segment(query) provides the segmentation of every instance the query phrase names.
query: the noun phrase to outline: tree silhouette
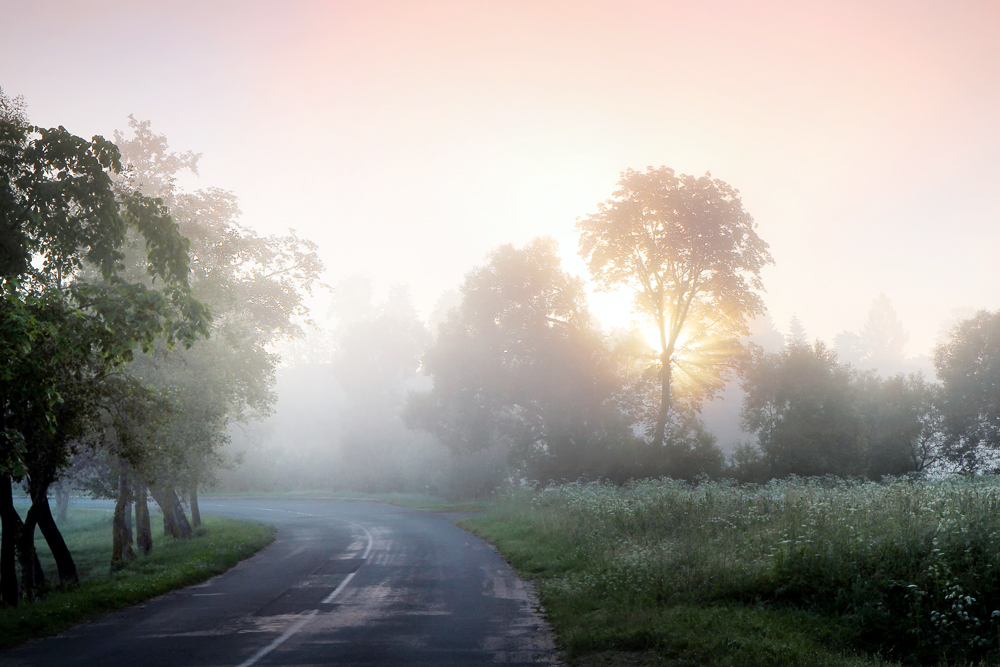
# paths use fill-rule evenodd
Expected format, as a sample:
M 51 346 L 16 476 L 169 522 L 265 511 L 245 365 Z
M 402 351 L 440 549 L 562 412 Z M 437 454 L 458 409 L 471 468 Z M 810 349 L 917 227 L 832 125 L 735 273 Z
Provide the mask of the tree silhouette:
M 745 392 L 742 414 L 744 430 L 756 434 L 770 475 L 782 477 L 792 474 L 805 476 L 831 474 L 843 475 L 858 474 L 863 471 L 863 451 L 860 440 L 862 425 L 857 409 L 856 392 L 850 368 L 837 362 L 836 356 L 818 342 L 813 346 L 792 343 L 782 352 L 768 354 L 757 348 L 748 366 L 742 386 Z
M 629 428 L 616 403 L 617 377 L 598 333 L 591 328 L 581 281 L 563 272 L 552 239 L 536 239 L 520 249 L 505 244 L 489 255 L 488 263 L 469 272 L 461 288 L 462 300 L 440 326 L 436 342 L 423 358 L 424 368 L 434 379 L 433 391 L 410 398 L 409 423 L 432 432 L 458 456 L 474 455 L 489 448 L 503 452 L 519 472 L 536 480 L 571 479 L 595 473 L 605 460 L 609 442 L 628 440 Z
M 735 348 L 737 336 L 747 333 L 746 318 L 764 312 L 760 268 L 773 262 L 766 245 L 756 234 L 753 218 L 744 210 L 737 190 L 720 180 L 705 176 L 675 175 L 673 169 L 648 167 L 645 172 L 630 170 L 624 172 L 613 198 L 598 206 L 598 211 L 579 220 L 580 251 L 600 289 L 610 290 L 624 284 L 635 291 L 634 308 L 652 319 L 659 332 L 659 365 L 660 403 L 653 435 L 653 444 L 662 444 L 672 404 L 672 379 L 679 360 L 678 344 L 689 325 L 696 321 L 702 330 L 700 335 L 730 341 Z
M 905 349 L 909 337 L 890 300 L 884 293 L 874 299 L 866 321 L 863 327 L 861 335 L 866 355 L 866 361 L 876 366 L 880 364 L 891 364 L 898 365 L 904 363 Z
M 835 337 L 835 348 L 840 359 L 862 369 L 877 370 L 885 377 L 903 369 L 905 365 L 905 346 L 908 340 L 908 334 L 886 294 L 881 294 L 873 300 L 860 335 L 846 330 Z
M 797 314 L 793 314 L 789 322 L 788 344 L 808 345 L 808 337 L 801 321 Z
M 950 340 L 936 349 L 934 361 L 938 376 L 943 385 L 941 407 L 946 438 L 945 443 L 946 456 L 963 470 L 971 471 L 989 463 L 989 453 L 1000 450 L 1000 312 L 989 312 L 984 310 L 958 324 L 953 331 Z M 994 461 L 990 467 L 997 467 Z

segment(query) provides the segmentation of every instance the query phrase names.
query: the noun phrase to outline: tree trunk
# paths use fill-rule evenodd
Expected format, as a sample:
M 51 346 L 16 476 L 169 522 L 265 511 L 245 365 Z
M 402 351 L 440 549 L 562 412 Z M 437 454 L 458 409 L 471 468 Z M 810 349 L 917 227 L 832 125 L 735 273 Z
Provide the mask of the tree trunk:
M 47 496 L 47 487 L 35 494 L 32 509 L 36 508 L 36 521 L 49 547 L 56 562 L 60 583 L 66 585 L 79 583 L 76 566 L 71 554 L 52 516 Z
M 132 501 L 130 500 L 125 507 L 124 520 L 128 543 L 134 543 L 134 528 L 132 508 Z
M 172 487 L 151 487 L 150 490 L 154 498 L 163 513 L 164 527 L 164 532 L 177 539 L 189 539 L 192 535 L 192 530 L 176 492 Z
M 0 475 L 0 525 L 2 525 L 2 534 L 0 534 L 0 606 L 14 606 L 18 603 L 19 592 L 16 568 L 16 551 L 18 536 L 22 523 L 13 505 L 12 486 L 12 479 L 6 475 Z
M 139 550 L 144 556 L 149 556 L 153 548 L 150 520 L 148 506 L 148 492 L 145 483 L 140 483 L 135 491 L 135 514 L 136 536 L 136 543 Z
M 193 531 L 191 525 L 188 520 L 181 502 L 174 489 L 170 488 L 168 491 L 168 497 L 172 499 L 174 507 L 174 517 L 178 530 L 179 535 L 181 539 L 190 539 L 193 535 Z
M 131 500 L 131 490 L 127 470 L 123 464 L 119 476 L 119 491 L 113 518 L 113 544 L 110 568 L 112 572 L 119 570 L 127 563 L 135 559 L 136 555 L 132 545 L 132 536 L 127 521 Z
M 68 482 L 64 479 L 54 485 L 57 502 L 57 522 L 65 522 L 67 519 L 68 508 L 70 499 L 69 486 Z
M 653 443 L 654 447 L 661 447 L 664 443 L 666 425 L 672 405 L 671 402 L 671 388 L 672 374 L 671 359 L 666 351 L 661 356 L 661 370 L 660 374 L 661 384 L 661 402 L 653 437 Z
M 160 504 L 157 498 L 157 504 L 160 505 L 162 515 L 163 527 L 163 531 L 165 535 L 170 535 L 176 539 L 179 538 L 177 523 L 174 518 L 173 508 L 165 504 Z
M 169 503 L 162 490 L 157 487 L 150 487 L 150 493 L 162 512 L 163 530 L 164 534 L 177 538 L 178 537 L 173 505 Z
M 200 527 L 202 523 L 200 515 L 200 509 L 198 504 L 197 483 L 194 483 L 191 488 L 189 496 L 192 526 L 195 528 Z
M 45 582 L 44 572 L 36 553 L 34 543 L 34 535 L 36 524 L 36 508 L 34 503 L 29 509 L 19 531 L 18 544 L 18 554 L 21 567 L 21 589 L 26 599 L 30 601 L 35 598 Z

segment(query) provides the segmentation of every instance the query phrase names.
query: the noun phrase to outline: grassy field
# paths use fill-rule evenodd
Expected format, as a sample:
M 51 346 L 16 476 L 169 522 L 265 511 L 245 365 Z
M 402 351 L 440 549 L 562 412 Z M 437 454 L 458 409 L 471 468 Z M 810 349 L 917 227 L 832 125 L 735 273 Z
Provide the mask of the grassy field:
M 162 534 L 162 519 L 158 513 L 153 514 L 154 549 L 150 558 L 141 557 L 120 572 L 109 574 L 111 550 L 111 511 L 75 508 L 71 507 L 66 521 L 60 523 L 60 529 L 74 556 L 81 582 L 80 586 L 67 590 L 52 589 L 37 602 L 0 610 L 0 649 L 11 647 L 33 637 L 54 634 L 74 624 L 105 612 L 138 603 L 171 590 L 203 581 L 228 569 L 273 541 L 275 531 L 271 527 L 212 516 L 203 517 L 204 522 L 190 541 L 176 541 Z M 54 561 L 41 535 L 36 538 L 36 546 L 49 582 L 58 582 Z
M 584 664 L 755 665 L 999 664 L 1000 660 L 1000 483 L 993 479 L 898 482 L 884 484 L 825 481 L 793 481 L 741 487 L 720 482 L 691 486 L 671 481 L 642 482 L 619 488 L 608 484 L 569 484 L 541 490 L 523 489 L 500 495 L 484 514 L 461 524 L 494 543 L 521 573 L 537 581 L 542 602 L 570 659 Z

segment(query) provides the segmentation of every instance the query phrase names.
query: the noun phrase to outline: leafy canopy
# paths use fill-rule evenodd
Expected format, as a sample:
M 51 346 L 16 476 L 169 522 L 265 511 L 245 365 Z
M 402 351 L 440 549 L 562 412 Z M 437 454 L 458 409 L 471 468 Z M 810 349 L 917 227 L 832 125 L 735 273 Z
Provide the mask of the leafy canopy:
M 609 355 L 598 333 L 591 328 L 581 281 L 562 271 L 553 239 L 536 239 L 520 249 L 505 244 L 490 254 L 487 263 L 468 273 L 461 288 L 462 300 L 440 327 L 437 340 L 424 357 L 424 369 L 434 377 L 434 390 L 411 400 L 410 415 L 413 422 L 435 433 L 453 451 L 466 454 L 491 447 L 506 451 L 513 465 L 534 479 L 571 478 L 594 471 L 587 460 L 604 454 L 611 440 L 626 440 L 629 435 L 625 417 L 618 410 L 616 391 L 619 385 Z
M 745 331 L 745 316 L 763 312 L 763 303 L 757 291 L 764 289 L 759 274 L 762 267 L 773 262 L 765 244 L 756 233 L 753 218 L 743 209 L 738 191 L 722 181 L 705 176 L 676 175 L 672 169 L 648 167 L 646 172 L 626 170 L 612 199 L 600 204 L 597 212 L 578 221 L 581 251 L 597 284 L 605 290 L 624 285 L 634 289 L 636 309 L 668 323 L 668 341 L 675 341 L 689 315 L 696 310 L 709 312 L 738 331 Z
M 579 220 L 580 249 L 599 288 L 609 290 L 623 285 L 633 289 L 635 310 L 650 317 L 659 329 L 660 402 L 652 442 L 662 444 L 672 405 L 673 371 L 685 355 L 678 353 L 684 331 L 696 323 L 698 347 L 705 351 L 683 372 L 703 379 L 703 395 L 711 395 L 721 384 L 711 380 L 726 372 L 727 361 L 738 348 L 737 336 L 748 333 L 746 318 L 764 312 L 760 269 L 772 261 L 766 245 L 756 234 L 753 218 L 744 210 L 737 190 L 724 182 L 707 176 L 676 175 L 673 169 L 648 167 L 645 172 L 626 170 L 612 198 L 598 206 L 598 211 Z
M 0 349 L 10 353 L 0 374 L 1 466 L 17 475 L 20 461 L 45 461 L 44 468 L 29 471 L 33 478 L 47 478 L 65 459 L 69 440 L 78 432 L 82 420 L 68 413 L 85 416 L 90 407 L 83 405 L 94 392 L 91 384 L 132 357 L 135 346 L 149 350 L 160 337 L 189 345 L 208 331 L 209 308 L 193 297 L 188 282 L 188 243 L 162 203 L 114 181 L 122 169 L 119 150 L 99 135 L 88 142 L 64 129 L 29 126 L 20 100 L 6 98 L 0 90 L 0 250 Z M 143 275 L 136 280 L 125 277 L 125 251 L 131 235 L 141 240 Z

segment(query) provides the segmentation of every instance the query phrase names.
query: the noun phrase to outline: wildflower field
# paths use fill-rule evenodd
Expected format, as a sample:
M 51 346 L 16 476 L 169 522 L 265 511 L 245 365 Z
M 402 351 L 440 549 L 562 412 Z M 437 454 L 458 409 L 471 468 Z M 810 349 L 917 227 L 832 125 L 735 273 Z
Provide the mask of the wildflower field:
M 485 514 L 463 524 L 496 544 L 521 573 L 538 580 L 540 597 L 570 659 L 597 664 L 678 664 L 757 665 L 798 664 L 862 665 L 887 664 L 1000 664 L 1000 481 L 993 478 L 851 482 L 833 479 L 778 481 L 758 486 L 718 482 L 693 485 L 667 480 L 638 482 L 623 486 L 601 483 L 574 483 L 539 489 L 514 489 L 497 497 Z

